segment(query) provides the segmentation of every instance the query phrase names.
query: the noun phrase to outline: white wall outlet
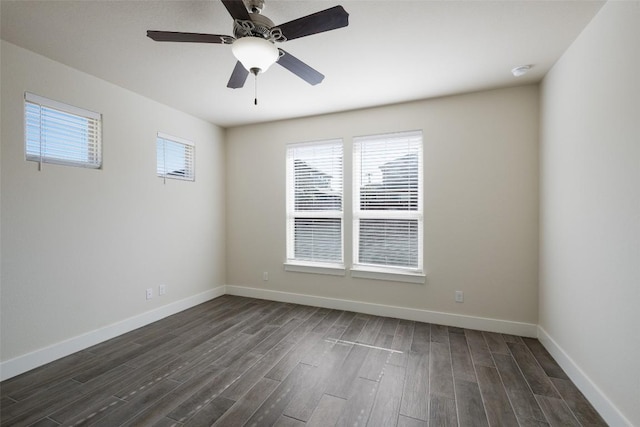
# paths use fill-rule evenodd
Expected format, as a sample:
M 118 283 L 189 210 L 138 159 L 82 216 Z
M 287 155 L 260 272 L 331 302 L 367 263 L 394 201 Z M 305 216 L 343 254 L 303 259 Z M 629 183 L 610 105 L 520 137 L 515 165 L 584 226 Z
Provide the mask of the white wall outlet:
M 166 285 L 162 284 L 159 286 L 158 294 L 161 296 L 166 294 Z
M 147 288 L 146 291 L 146 298 L 147 300 L 152 299 L 153 295 L 153 289 L 151 288 Z
M 263 272 L 263 281 L 268 281 L 268 272 Z
M 464 299 L 463 291 L 455 291 L 455 301 L 459 303 L 461 303 L 465 300 Z

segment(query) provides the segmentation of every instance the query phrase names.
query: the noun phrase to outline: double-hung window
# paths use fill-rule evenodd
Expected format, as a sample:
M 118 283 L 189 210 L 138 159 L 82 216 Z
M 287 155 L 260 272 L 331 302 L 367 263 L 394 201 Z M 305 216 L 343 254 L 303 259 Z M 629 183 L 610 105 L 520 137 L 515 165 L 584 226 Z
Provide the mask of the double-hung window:
M 102 160 L 101 151 L 101 114 L 62 103 L 29 93 L 25 93 L 25 155 L 27 160 L 39 162 L 40 168 L 43 163 L 51 163 L 92 168 L 100 168 Z
M 195 177 L 195 147 L 193 142 L 180 138 L 158 132 L 156 141 L 157 161 L 157 175 L 165 179 L 170 178 L 194 181 Z
M 414 131 L 392 134 L 360 137 L 354 138 L 354 187 L 353 234 L 354 270 L 408 274 L 423 274 L 423 183 L 422 172 L 423 156 L 422 131 Z
M 287 217 L 287 264 L 343 268 L 343 144 L 341 139 L 308 143 L 288 144 L 286 165 L 287 189 L 286 205 Z

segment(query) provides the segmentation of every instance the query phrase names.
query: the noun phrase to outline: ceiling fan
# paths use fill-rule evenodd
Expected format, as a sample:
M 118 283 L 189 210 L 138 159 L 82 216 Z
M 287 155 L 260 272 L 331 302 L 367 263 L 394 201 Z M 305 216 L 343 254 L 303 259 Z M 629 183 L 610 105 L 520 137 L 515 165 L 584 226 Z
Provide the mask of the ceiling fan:
M 282 49 L 276 47 L 275 42 L 282 42 L 348 26 L 348 14 L 342 6 L 337 6 L 290 21 L 277 26 L 261 12 L 264 6 L 264 0 L 248 0 L 248 10 L 243 0 L 221 0 L 234 21 L 233 32 L 234 36 L 210 34 L 161 31 L 147 31 L 147 36 L 156 41 L 169 42 L 182 42 L 230 44 L 237 62 L 227 85 L 230 88 L 242 88 L 250 72 L 256 76 L 265 71 L 276 62 L 313 86 L 323 81 L 324 75 Z

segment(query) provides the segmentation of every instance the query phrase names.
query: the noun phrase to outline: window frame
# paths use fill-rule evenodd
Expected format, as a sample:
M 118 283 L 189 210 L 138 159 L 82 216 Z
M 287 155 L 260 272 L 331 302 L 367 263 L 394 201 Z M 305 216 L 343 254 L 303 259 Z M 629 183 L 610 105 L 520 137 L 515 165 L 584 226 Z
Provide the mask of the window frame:
M 92 169 L 102 169 L 102 114 L 86 109 L 74 106 L 28 92 L 24 92 L 24 146 L 25 160 L 38 162 L 38 169 L 41 170 L 44 163 Z M 46 143 L 47 132 L 61 131 L 61 127 L 44 126 L 43 109 L 53 112 L 61 113 L 72 119 L 82 119 L 87 120 L 87 127 L 77 132 L 70 123 L 64 125 L 63 131 L 73 131 L 73 138 L 86 138 L 86 152 L 87 160 L 74 160 L 56 155 L 52 153 L 46 154 L 43 147 Z M 31 140 L 29 129 L 31 125 L 29 121 L 30 111 L 30 106 L 35 106 L 40 109 L 37 114 L 38 124 L 38 136 L 37 141 Z M 62 150 L 79 147 L 68 141 L 61 143 L 52 144 L 53 150 Z M 29 146 L 35 143 L 40 151 L 36 154 L 29 150 Z
M 344 195 L 344 142 L 342 138 L 334 138 L 330 139 L 286 144 L 286 238 L 285 271 L 291 271 L 309 273 L 325 274 L 341 276 L 345 275 L 344 259 L 345 253 L 344 246 L 345 242 L 344 235 L 345 226 L 344 217 L 345 206 Z M 295 211 L 295 170 L 293 149 L 318 146 L 329 146 L 340 146 L 341 152 L 340 170 L 341 192 L 341 210 L 315 210 Z M 295 218 L 317 218 L 340 219 L 340 261 L 324 261 L 300 259 L 295 257 Z
M 353 137 L 353 154 L 352 171 L 353 175 L 352 188 L 352 225 L 353 229 L 352 250 L 353 257 L 351 271 L 352 277 L 399 281 L 414 283 L 424 283 L 425 279 L 424 270 L 424 178 L 423 170 L 424 164 L 424 142 L 422 130 L 408 131 Z M 363 210 L 360 206 L 361 187 L 362 145 L 369 141 L 378 141 L 420 137 L 418 153 L 417 210 Z M 360 223 L 361 219 L 400 219 L 417 221 L 417 267 L 375 264 L 360 262 Z
M 165 184 L 167 179 L 172 179 L 195 182 L 195 179 L 196 147 L 194 142 L 189 140 L 171 135 L 161 132 L 157 132 L 156 143 L 156 175 L 164 180 Z M 186 174 L 183 176 L 173 173 L 167 173 L 166 150 L 166 146 L 167 142 L 170 143 L 182 145 L 185 147 L 185 153 L 189 149 L 191 161 L 188 161 L 189 156 L 185 155 L 185 170 L 188 170 L 188 166 L 190 166 L 190 174 Z M 164 173 L 159 172 L 160 167 L 159 163 L 160 159 L 158 155 L 159 151 L 158 144 L 162 141 L 163 148 L 163 161 L 162 170 Z

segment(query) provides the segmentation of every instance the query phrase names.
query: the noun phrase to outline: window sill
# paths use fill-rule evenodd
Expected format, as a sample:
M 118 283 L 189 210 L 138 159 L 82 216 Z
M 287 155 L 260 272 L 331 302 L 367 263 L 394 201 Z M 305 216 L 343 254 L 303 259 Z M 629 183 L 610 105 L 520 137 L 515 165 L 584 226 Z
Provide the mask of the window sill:
M 425 274 L 406 272 L 395 271 L 373 268 L 353 267 L 351 270 L 351 277 L 358 278 L 380 280 L 400 282 L 421 284 L 425 284 L 426 280 Z
M 337 276 L 346 276 L 346 271 L 343 266 L 330 266 L 318 264 L 308 264 L 285 262 L 284 267 L 285 271 L 318 274 L 330 275 Z

